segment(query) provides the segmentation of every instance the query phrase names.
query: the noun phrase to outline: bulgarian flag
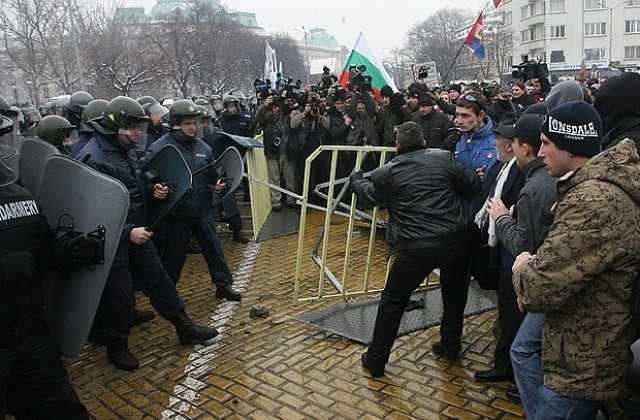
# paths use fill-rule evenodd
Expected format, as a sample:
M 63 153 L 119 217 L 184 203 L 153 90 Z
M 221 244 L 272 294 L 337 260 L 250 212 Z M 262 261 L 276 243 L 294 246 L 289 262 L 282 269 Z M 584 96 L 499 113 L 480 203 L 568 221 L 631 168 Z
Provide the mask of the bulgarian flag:
M 380 98 L 380 90 L 384 85 L 388 85 L 395 91 L 397 91 L 395 84 L 383 66 L 377 58 L 368 44 L 362 32 L 360 32 L 357 41 L 346 62 L 343 70 L 339 78 L 339 82 L 342 86 L 346 86 L 349 80 L 349 68 L 353 65 L 357 66 L 362 65 L 366 66 L 365 74 L 371 76 L 372 80 L 372 88 L 374 97 Z

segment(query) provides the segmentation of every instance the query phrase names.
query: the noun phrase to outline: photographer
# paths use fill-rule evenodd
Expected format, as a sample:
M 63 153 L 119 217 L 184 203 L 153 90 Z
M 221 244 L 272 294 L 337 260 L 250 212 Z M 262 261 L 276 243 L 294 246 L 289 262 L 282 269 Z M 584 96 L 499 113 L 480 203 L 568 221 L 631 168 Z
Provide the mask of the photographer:
M 411 121 L 412 117 L 412 113 L 406 106 L 406 102 L 402 93 L 398 92 L 394 93 L 390 86 L 386 85 L 381 88 L 381 96 L 383 104 L 378 111 L 377 124 L 377 130 L 381 145 L 389 147 L 395 147 L 395 137 L 394 128 L 405 122 Z
M 267 161 L 269 183 L 281 186 L 284 179 L 285 188 L 291 191 L 295 189 L 294 180 L 294 170 L 293 163 L 287 155 L 287 150 L 289 139 L 289 127 L 287 114 L 283 112 L 280 98 L 276 96 L 272 96 L 267 98 L 257 112 L 256 117 L 257 122 L 261 125 L 263 132 L 263 137 L 264 151 Z M 277 212 L 281 211 L 282 205 L 282 193 L 274 189 L 270 189 L 270 194 L 272 209 Z M 295 200 L 291 197 L 287 197 L 286 204 L 293 207 Z
M 324 127 L 322 125 L 322 114 L 320 110 L 320 98 L 318 94 L 310 91 L 303 99 L 302 112 L 292 116 L 290 122 L 292 146 L 289 149 L 293 159 L 296 187 L 295 192 L 301 195 L 304 177 L 305 160 L 315 149 L 327 141 Z M 311 170 L 310 190 L 314 189 L 316 184 L 324 182 L 328 179 L 325 154 L 321 154 L 313 162 Z
M 551 91 L 551 85 L 548 78 L 548 69 L 546 64 L 540 62 L 536 59 L 529 60 L 528 55 L 523 56 L 523 62 L 517 65 L 511 66 L 515 69 L 512 73 L 514 80 L 521 80 L 523 83 L 530 80 L 535 83 L 539 83 L 539 89 L 544 96 Z M 524 84 L 523 89 L 524 91 Z
M 516 112 L 518 111 L 511 102 L 511 93 L 504 88 L 499 86 L 496 86 L 491 90 L 489 95 L 490 103 L 487 110 L 488 117 L 496 124 L 500 121 L 505 113 L 510 112 Z

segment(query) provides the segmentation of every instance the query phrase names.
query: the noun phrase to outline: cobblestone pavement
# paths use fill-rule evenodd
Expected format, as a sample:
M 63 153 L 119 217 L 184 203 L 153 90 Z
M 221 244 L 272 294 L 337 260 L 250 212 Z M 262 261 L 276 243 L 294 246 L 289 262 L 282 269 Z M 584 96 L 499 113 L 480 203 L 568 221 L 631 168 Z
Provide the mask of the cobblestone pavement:
M 466 319 L 462 357 L 454 363 L 430 353 L 430 344 L 437 340 L 438 326 L 401 337 L 396 341 L 385 378 L 371 379 L 359 363 L 363 345 L 325 333 L 293 319 L 296 314 L 326 306 L 332 302 L 315 302 L 293 307 L 293 287 L 297 234 L 258 243 L 240 244 L 231 241 L 229 233 L 223 232 L 221 236 L 235 280 L 235 287 L 244 294 L 241 303 L 217 300 L 201 255 L 189 256 L 178 291 L 187 303 L 187 312 L 199 323 L 209 323 L 222 332 L 210 345 L 181 346 L 171 324 L 158 316 L 150 323 L 132 328 L 129 347 L 140 360 L 140 369 L 130 373 L 116 369 L 106 360 L 106 348 L 89 344 L 82 355 L 68 362 L 68 369 L 77 391 L 92 415 L 99 419 L 378 419 L 484 418 L 507 419 L 523 418 L 522 408 L 504 398 L 508 383 L 484 384 L 473 381 L 473 372 L 489 368 L 494 344 L 493 327 L 496 310 Z M 260 302 L 272 311 L 268 318 L 250 318 L 250 307 Z M 138 309 L 151 309 L 148 300 L 138 293 Z

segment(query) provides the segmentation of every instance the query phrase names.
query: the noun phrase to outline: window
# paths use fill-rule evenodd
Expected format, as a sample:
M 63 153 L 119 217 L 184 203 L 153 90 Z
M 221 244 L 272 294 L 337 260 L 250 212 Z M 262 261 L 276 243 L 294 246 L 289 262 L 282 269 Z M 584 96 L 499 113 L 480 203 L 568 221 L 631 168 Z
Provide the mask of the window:
M 565 25 L 560 25 L 558 26 L 550 26 L 550 38 L 565 38 Z
M 629 21 L 625 21 L 625 33 L 640 33 L 640 20 L 627 20 Z
M 553 63 L 561 63 L 566 61 L 565 57 L 564 52 L 563 50 L 560 50 L 556 51 L 552 51 L 550 57 L 550 62 Z
M 628 0 L 627 5 L 628 6 L 640 6 L 640 0 Z
M 593 36 L 606 35 L 607 33 L 606 26 L 606 22 L 599 22 L 597 23 L 585 23 L 584 35 L 587 36 Z
M 542 39 L 544 38 L 544 26 L 534 26 L 536 27 L 531 27 L 522 31 L 521 32 L 521 36 L 522 42 L 527 42 Z
M 564 12 L 565 10 L 565 0 L 550 0 L 550 12 Z M 631 1 L 633 0 L 628 0 Z M 639 1 L 640 1 L 640 0 L 636 0 Z
M 544 2 L 539 2 L 537 3 L 531 3 L 521 7 L 520 6 L 521 20 L 532 16 L 544 14 Z
M 584 8 L 585 10 L 594 9 L 601 9 L 605 8 L 604 3 L 605 0 L 584 0 Z
M 640 59 L 640 45 L 636 46 L 625 46 L 625 50 L 624 59 L 627 60 L 631 60 Z
M 502 19 L 503 25 L 511 25 L 512 23 L 512 12 L 504 12 L 502 15 Z
M 585 61 L 604 61 L 606 56 L 606 49 L 604 48 L 591 48 L 589 49 L 585 49 L 584 52 L 585 57 Z

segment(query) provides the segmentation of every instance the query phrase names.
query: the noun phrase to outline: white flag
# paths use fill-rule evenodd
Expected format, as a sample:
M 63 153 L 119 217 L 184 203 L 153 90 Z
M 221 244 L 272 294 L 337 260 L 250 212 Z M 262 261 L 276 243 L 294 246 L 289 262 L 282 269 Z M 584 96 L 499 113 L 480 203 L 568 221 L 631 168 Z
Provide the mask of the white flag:
M 264 76 L 265 82 L 268 78 L 271 82 L 274 88 L 277 80 L 277 67 L 276 50 L 272 48 L 267 41 L 265 41 L 266 45 L 265 56 Z

